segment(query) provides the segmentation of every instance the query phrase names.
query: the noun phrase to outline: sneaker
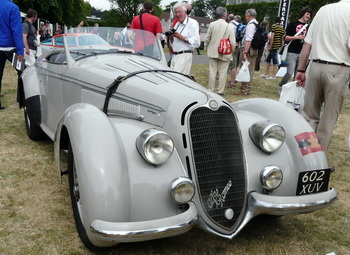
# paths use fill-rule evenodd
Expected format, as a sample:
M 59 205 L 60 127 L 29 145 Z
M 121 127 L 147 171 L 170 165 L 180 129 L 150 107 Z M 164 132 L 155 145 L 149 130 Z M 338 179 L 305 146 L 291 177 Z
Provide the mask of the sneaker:
M 265 74 L 261 74 L 260 77 L 266 78 L 269 77 L 269 76 Z
M 5 109 L 4 105 L 3 107 L 1 103 L 0 105 L 0 110 L 1 110 Z
M 277 78 L 270 76 L 266 77 L 267 80 L 275 80 Z

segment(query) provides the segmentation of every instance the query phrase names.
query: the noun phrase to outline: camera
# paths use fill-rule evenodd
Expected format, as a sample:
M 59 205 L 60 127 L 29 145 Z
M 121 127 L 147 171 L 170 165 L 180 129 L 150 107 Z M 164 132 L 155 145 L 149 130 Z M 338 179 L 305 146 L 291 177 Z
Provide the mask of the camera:
M 170 30 L 170 31 L 165 32 L 165 35 L 168 37 L 173 35 L 176 31 L 177 30 L 173 28 L 171 29 Z

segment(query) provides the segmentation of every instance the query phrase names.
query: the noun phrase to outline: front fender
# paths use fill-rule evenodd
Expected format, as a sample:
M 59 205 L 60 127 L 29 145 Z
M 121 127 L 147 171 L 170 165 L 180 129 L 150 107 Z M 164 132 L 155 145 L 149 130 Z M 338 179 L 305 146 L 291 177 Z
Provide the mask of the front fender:
M 318 169 L 323 169 L 328 167 L 325 153 L 320 145 L 320 151 L 314 152 L 304 155 L 297 141 L 299 135 L 314 133 L 314 131 L 301 115 L 294 110 L 277 101 L 269 99 L 249 99 L 235 102 L 231 104 L 237 114 L 242 135 L 246 160 L 249 189 L 249 191 L 258 190 L 259 192 L 262 190 L 260 182 L 260 171 L 267 165 L 276 165 L 282 169 L 285 181 L 282 184 L 274 193 L 280 195 L 295 195 L 298 177 L 299 172 Z M 286 135 L 285 141 L 281 148 L 272 154 L 268 154 L 259 149 L 252 141 L 249 134 L 249 129 L 256 121 L 269 120 L 280 125 L 285 129 Z
M 81 203 L 85 229 L 90 230 L 90 223 L 96 220 L 107 222 L 128 222 L 151 221 L 178 215 L 179 211 L 177 206 L 172 202 L 169 190 L 171 182 L 178 177 L 187 175 L 176 150 L 167 162 L 159 166 L 155 166 L 148 163 L 141 157 L 137 151 L 135 143 L 138 136 L 146 129 L 155 127 L 147 123 L 131 119 L 118 117 L 108 117 L 100 110 L 94 106 L 87 104 L 76 104 L 67 109 L 60 122 L 55 137 L 55 153 L 57 168 L 61 176 L 60 152 L 67 147 L 69 140 L 73 150 L 78 177 Z M 89 236 L 93 234 L 88 231 Z
M 55 137 L 55 157 L 60 171 L 59 158 L 60 149 L 66 147 L 68 138 L 73 150 L 74 159 L 79 182 L 79 189 L 82 208 L 82 216 L 84 223 L 85 229 L 89 229 L 91 222 L 95 219 L 101 219 L 117 221 L 128 221 L 130 213 L 129 201 L 130 197 L 129 181 L 124 152 L 120 136 L 114 130 L 108 118 L 104 113 L 94 106 L 87 104 L 77 104 L 68 108 L 64 114 L 59 124 Z

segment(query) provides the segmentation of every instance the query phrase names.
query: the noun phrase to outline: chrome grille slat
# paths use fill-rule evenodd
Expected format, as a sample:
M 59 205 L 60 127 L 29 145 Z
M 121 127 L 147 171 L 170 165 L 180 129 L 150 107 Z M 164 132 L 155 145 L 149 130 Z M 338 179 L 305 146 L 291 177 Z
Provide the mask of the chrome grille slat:
M 202 107 L 196 109 L 191 113 L 190 120 L 190 133 L 195 166 L 195 170 L 199 192 L 203 208 L 209 218 L 219 226 L 229 230 L 233 229 L 244 205 L 245 189 L 245 183 L 243 153 L 239 132 L 234 114 L 230 108 L 222 107 L 215 112 L 208 108 Z M 225 202 L 221 205 L 209 208 L 208 201 L 211 192 L 217 192 L 221 194 L 229 182 L 231 180 L 231 186 L 225 197 Z M 227 209 L 231 209 L 235 212 L 233 219 L 226 219 L 225 212 Z

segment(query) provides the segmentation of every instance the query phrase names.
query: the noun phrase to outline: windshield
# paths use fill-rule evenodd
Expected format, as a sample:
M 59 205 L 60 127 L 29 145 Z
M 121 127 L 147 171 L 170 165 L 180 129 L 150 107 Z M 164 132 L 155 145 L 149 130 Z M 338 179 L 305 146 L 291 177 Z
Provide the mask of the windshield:
M 119 51 L 135 53 L 161 60 L 162 57 L 160 44 L 155 35 L 147 31 L 134 29 L 113 27 L 78 27 L 69 29 L 66 34 L 68 44 L 70 47 L 86 49 L 88 45 L 90 50 L 109 50 L 114 49 L 113 52 Z M 63 37 L 56 37 L 56 45 L 63 45 Z

